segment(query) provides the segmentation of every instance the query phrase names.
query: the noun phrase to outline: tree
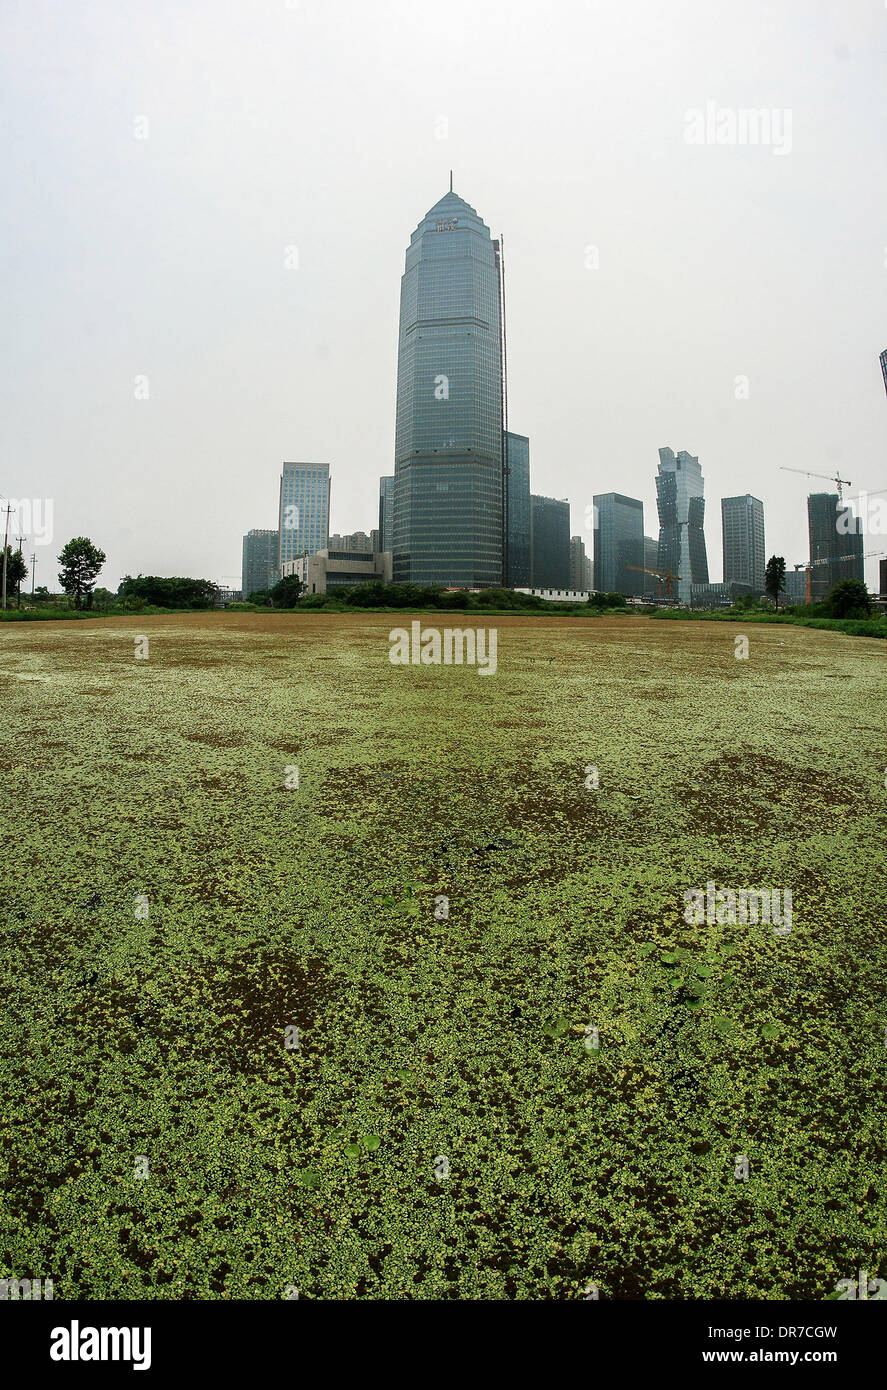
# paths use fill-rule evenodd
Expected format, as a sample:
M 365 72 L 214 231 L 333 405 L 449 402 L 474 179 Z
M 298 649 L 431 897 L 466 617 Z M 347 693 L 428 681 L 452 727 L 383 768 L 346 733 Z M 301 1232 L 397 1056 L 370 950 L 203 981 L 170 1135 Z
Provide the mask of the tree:
M 786 563 L 784 557 L 773 555 L 767 562 L 765 574 L 765 592 L 773 599 L 777 612 L 779 607 L 779 594 L 785 590 L 785 581 Z
M 66 593 L 74 597 L 76 609 L 80 609 L 84 604 L 84 598 L 89 606 L 96 577 L 107 558 L 104 552 L 99 549 L 86 537 L 76 537 L 67 543 L 58 557 L 58 562 L 62 567 L 58 575 L 59 582 Z
M 134 578 L 126 574 L 118 587 L 118 596 L 127 608 L 134 609 L 148 605 L 173 609 L 204 609 L 214 607 L 219 587 L 210 581 L 184 577 L 138 576 Z
M 291 608 L 295 607 L 302 593 L 304 587 L 301 580 L 296 575 L 289 575 L 280 579 L 270 590 L 272 605 L 279 608 Z
M 8 544 L 6 550 L 6 594 L 19 596 L 21 584 L 27 576 L 29 572 L 25 564 L 22 554 L 19 550 L 12 550 Z M 0 548 L 0 566 L 3 562 L 2 548 Z
M 115 601 L 115 595 L 108 589 L 101 587 L 97 587 L 94 591 L 92 597 L 92 606 L 100 611 L 104 611 L 111 607 Z
M 856 579 L 848 578 L 840 581 L 833 586 L 826 601 L 829 616 L 837 618 L 870 616 L 872 609 L 871 597 L 863 581 Z
M 613 592 L 594 591 L 589 596 L 587 602 L 591 607 L 603 609 L 607 608 L 626 607 L 626 599 L 621 593 Z

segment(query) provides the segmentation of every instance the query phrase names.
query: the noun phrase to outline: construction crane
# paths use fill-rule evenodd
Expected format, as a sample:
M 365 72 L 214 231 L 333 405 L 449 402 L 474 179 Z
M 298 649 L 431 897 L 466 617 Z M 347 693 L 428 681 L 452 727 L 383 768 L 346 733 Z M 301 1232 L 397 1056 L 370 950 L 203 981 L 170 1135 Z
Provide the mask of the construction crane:
M 667 573 L 663 573 L 642 567 L 627 565 L 626 569 L 650 575 L 658 579 L 658 598 L 662 598 L 662 591 L 663 581 L 665 584 L 665 593 L 667 598 L 671 600 L 673 593 L 673 580 L 680 580 L 681 576 L 674 574 L 670 567 Z
M 837 489 L 839 502 L 843 502 L 843 486 L 851 486 L 851 480 L 842 479 L 840 476 L 823 475 L 807 470 L 784 466 L 780 466 L 781 471 L 790 471 L 802 474 L 808 477 L 814 477 L 823 479 L 834 483 Z
M 841 563 L 861 558 L 852 554 L 840 556 L 819 558 L 815 560 L 797 563 L 792 566 L 796 572 L 801 569 L 806 569 L 805 584 L 805 603 L 810 604 L 812 600 L 812 568 L 817 566 Z M 867 552 L 862 559 L 880 556 L 884 552 Z

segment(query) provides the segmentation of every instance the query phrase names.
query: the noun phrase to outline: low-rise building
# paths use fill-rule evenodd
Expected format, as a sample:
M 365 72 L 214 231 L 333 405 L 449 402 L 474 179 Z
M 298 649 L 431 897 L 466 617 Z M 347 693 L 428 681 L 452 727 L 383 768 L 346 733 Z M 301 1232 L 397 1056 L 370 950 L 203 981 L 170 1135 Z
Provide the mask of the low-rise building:
M 295 575 L 302 581 L 306 594 L 323 594 L 336 589 L 346 588 L 375 581 L 392 583 L 392 553 L 388 551 L 346 549 L 336 550 L 331 548 L 312 555 L 301 556 L 283 564 L 283 576 Z

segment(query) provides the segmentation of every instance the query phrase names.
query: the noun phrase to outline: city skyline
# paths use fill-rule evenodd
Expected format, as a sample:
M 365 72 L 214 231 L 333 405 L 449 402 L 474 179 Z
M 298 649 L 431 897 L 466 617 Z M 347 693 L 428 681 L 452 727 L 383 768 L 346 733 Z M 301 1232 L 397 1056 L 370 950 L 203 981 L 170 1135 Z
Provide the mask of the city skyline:
M 242 534 L 278 524 L 273 500 L 258 482 L 290 458 L 328 458 L 336 480 L 335 523 L 342 532 L 367 527 L 375 513 L 378 476 L 392 473 L 398 304 L 405 232 L 448 185 L 449 173 L 506 248 L 510 420 L 532 443 L 537 489 L 571 500 L 575 530 L 594 494 L 614 488 L 656 510 L 650 458 L 665 440 L 686 441 L 703 462 L 710 501 L 704 528 L 713 575 L 720 575 L 718 497 L 746 490 L 764 501 L 769 548 L 793 564 L 807 558 L 806 482 L 781 464 L 851 477 L 853 495 L 887 485 L 887 397 L 878 358 L 887 345 L 886 184 L 873 176 L 883 159 L 879 117 L 887 67 L 887 27 L 878 8 L 852 0 L 837 13 L 818 1 L 795 17 L 759 3 L 717 17 L 699 0 L 667 21 L 652 0 L 602 14 L 578 6 L 553 27 L 519 0 L 497 19 L 456 0 L 446 14 L 355 11 L 346 27 L 311 0 L 267 14 L 245 31 L 235 4 L 122 14 L 101 0 L 84 16 L 36 3 L 4 14 L 3 88 L 17 135 L 3 146 L 6 181 L 21 191 L 8 216 L 4 275 L 5 496 L 54 498 L 57 544 L 37 547 L 37 583 L 55 571 L 60 543 L 86 533 L 109 555 L 104 578 L 112 589 L 126 572 L 194 573 L 218 580 L 238 573 Z M 715 98 L 722 106 L 792 110 L 791 152 L 687 143 L 685 114 Z M 529 99 L 523 75 L 543 59 L 556 100 Z M 209 44 L 214 57 L 196 84 L 181 82 L 180 63 Z M 311 80 L 293 85 L 293 63 L 305 52 L 318 58 Z M 46 121 L 48 100 L 67 112 L 64 123 Z M 366 52 L 380 53 L 380 71 L 370 80 Z M 866 580 L 875 587 L 878 561 L 866 560 Z

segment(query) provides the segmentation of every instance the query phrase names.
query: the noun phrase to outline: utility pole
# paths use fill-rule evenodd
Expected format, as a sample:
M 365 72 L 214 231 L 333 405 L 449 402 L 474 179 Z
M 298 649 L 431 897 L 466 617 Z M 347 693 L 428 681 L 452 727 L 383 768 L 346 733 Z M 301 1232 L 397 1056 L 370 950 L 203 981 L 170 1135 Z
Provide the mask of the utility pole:
M 6 511 L 6 521 L 3 554 L 2 579 L 2 609 L 6 611 L 7 605 L 7 556 L 9 525 L 9 520 L 12 508 L 11 504 L 8 501 Z

